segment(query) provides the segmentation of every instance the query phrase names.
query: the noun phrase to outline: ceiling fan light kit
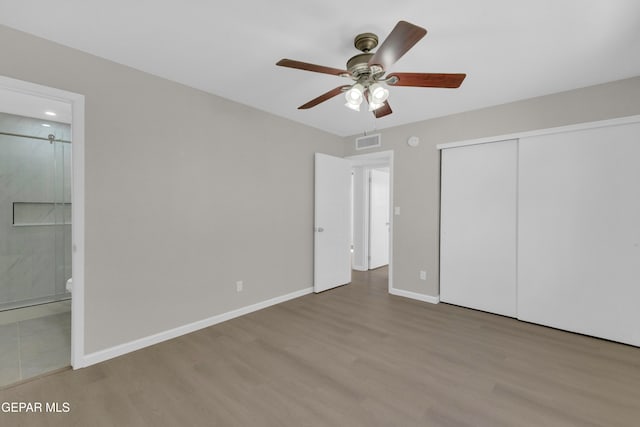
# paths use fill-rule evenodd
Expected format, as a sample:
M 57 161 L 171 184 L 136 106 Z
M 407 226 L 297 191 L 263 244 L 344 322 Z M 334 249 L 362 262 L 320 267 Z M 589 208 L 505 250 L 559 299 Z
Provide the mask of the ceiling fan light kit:
M 349 102 L 345 103 L 345 105 L 346 107 L 355 111 L 360 111 L 360 103 L 352 103 Z
M 370 102 L 376 104 L 382 104 L 388 99 L 389 95 L 389 91 L 385 88 L 379 83 L 374 83 L 369 86 L 368 90 L 370 97 Z
M 380 108 L 384 105 L 383 103 L 379 103 L 369 102 L 369 111 L 374 111 Z
M 346 102 L 345 106 L 356 111 L 360 111 L 360 106 L 363 101 L 364 97 L 364 91 L 365 89 L 363 85 L 359 83 L 356 83 L 348 89 L 345 93 Z
M 445 88 L 458 88 L 466 76 L 465 74 L 421 73 L 394 73 L 383 77 L 387 69 L 392 65 L 426 35 L 426 29 L 400 20 L 375 53 L 370 51 L 378 46 L 378 37 L 372 33 L 363 33 L 356 36 L 354 40 L 354 47 L 363 52 L 354 56 L 347 61 L 345 70 L 328 67 L 287 59 L 279 60 L 275 65 L 333 75 L 352 79 L 355 83 L 350 86 L 340 86 L 302 105 L 298 109 L 309 109 L 343 92 L 346 100 L 345 106 L 356 111 L 360 111 L 360 106 L 365 99 L 369 105 L 369 111 L 373 112 L 377 119 L 393 113 L 388 103 L 389 91 L 384 85 L 399 86 Z

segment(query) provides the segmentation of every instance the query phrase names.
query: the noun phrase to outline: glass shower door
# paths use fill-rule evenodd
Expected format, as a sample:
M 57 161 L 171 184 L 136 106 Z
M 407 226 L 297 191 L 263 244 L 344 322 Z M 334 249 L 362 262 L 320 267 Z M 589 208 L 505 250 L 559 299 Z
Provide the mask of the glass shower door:
M 62 136 L 66 125 L 60 124 L 53 128 L 44 128 L 40 120 L 0 113 L 0 310 L 10 309 L 60 300 L 71 297 L 65 290 L 66 279 L 70 276 L 70 213 L 70 183 L 69 174 L 70 144 L 50 141 L 47 136 L 52 130 Z

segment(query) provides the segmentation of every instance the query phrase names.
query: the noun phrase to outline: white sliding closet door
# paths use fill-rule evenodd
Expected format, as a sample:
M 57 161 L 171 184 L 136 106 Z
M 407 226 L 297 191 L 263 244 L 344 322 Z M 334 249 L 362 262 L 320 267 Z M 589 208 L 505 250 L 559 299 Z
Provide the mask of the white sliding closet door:
M 640 346 L 640 124 L 629 124 L 520 139 L 519 169 L 518 294 L 518 317 L 524 320 Z
M 518 141 L 511 140 L 500 142 L 452 148 L 442 150 L 441 197 L 440 300 L 446 302 L 512 317 L 516 316 L 516 246 L 517 160 Z

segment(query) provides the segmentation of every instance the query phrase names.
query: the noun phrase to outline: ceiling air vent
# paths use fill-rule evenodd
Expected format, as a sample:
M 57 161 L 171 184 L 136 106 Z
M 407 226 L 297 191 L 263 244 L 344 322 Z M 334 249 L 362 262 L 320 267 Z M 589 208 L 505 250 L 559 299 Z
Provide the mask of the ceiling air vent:
M 373 135 L 369 135 L 357 138 L 356 137 L 355 144 L 355 149 L 360 150 L 373 148 L 381 146 L 381 134 L 375 134 Z

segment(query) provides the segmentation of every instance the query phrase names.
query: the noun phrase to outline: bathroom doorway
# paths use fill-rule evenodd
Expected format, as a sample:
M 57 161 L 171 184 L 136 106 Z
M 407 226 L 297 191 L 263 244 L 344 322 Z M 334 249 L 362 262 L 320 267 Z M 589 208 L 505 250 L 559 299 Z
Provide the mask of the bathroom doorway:
M 0 88 L 0 340 L 0 386 L 17 382 L 71 365 L 71 294 L 66 287 L 72 276 L 71 200 L 71 104 Z

